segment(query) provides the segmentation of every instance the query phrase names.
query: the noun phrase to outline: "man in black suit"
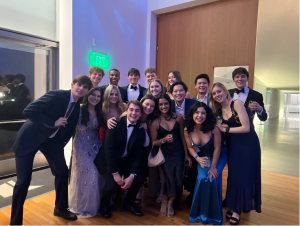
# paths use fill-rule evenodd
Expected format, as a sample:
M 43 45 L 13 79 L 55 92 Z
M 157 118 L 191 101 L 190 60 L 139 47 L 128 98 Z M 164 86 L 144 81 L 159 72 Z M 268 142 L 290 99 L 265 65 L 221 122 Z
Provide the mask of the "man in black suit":
M 104 176 L 105 180 L 105 185 L 102 192 L 102 196 L 100 210 L 101 215 L 105 218 L 110 218 L 111 214 L 109 208 L 111 197 L 120 185 L 124 189 L 128 189 L 128 192 L 124 201 L 123 206 L 124 210 L 130 211 L 134 215 L 139 216 L 143 216 L 143 213 L 139 210 L 135 204 L 135 198 L 143 182 L 143 179 L 140 170 L 141 163 L 145 138 L 145 131 L 142 127 L 141 129 L 138 121 L 142 114 L 142 106 L 140 102 L 136 100 L 132 100 L 127 105 L 126 111 L 127 115 L 116 120 L 117 123 L 115 127 L 107 130 L 104 145 L 104 149 L 102 146 L 94 161 L 95 164 L 100 174 Z M 121 177 L 124 176 L 124 181 Z
M 140 78 L 140 74 L 139 70 L 135 68 L 131 68 L 128 72 L 128 78 L 130 82 L 130 84 L 122 87 L 126 92 L 125 101 L 123 102 L 128 102 L 132 100 L 141 100 L 141 99 L 144 95 L 143 96 L 144 91 L 146 88 L 138 84 L 138 82 Z
M 210 81 L 209 76 L 206 74 L 199 74 L 195 79 L 195 88 L 197 89 L 197 93 L 195 97 L 193 99 L 204 103 L 209 106 L 209 96 L 208 89 Z
M 18 225 L 22 224 L 23 214 L 23 207 L 27 194 L 31 179 L 33 162 L 35 154 L 40 150 L 46 158 L 50 166 L 52 173 L 55 177 L 55 183 L 56 197 L 54 213 L 55 216 L 60 216 L 68 220 L 76 220 L 77 218 L 75 214 L 68 211 L 68 170 L 64 155 L 64 147 L 71 137 L 75 129 L 79 117 L 80 107 L 77 101 L 80 97 L 84 96 L 92 86 L 90 79 L 84 75 L 80 75 L 75 77 L 71 85 L 71 90 L 57 90 L 49 92 L 30 104 L 24 109 L 23 113 L 27 120 L 18 132 L 14 141 L 13 148 L 15 155 L 17 177 L 17 181 L 14 188 L 12 203 L 11 220 L 10 225 Z
M 234 82 L 235 83 L 237 88 L 228 90 L 230 94 L 234 100 L 237 99 L 241 100 L 244 104 L 245 107 L 250 107 L 251 111 L 252 110 L 253 114 L 257 113 L 258 118 L 262 121 L 266 121 L 268 116 L 266 111 L 264 107 L 263 97 L 262 94 L 247 87 L 247 83 L 249 78 L 249 74 L 247 70 L 242 67 L 240 67 L 235 69 L 232 73 L 232 77 Z M 253 122 L 253 117 L 251 123 L 254 127 Z
M 172 99 L 172 111 L 175 112 L 179 113 L 181 114 L 184 119 L 185 117 L 185 115 L 190 107 L 197 101 L 193 99 L 186 99 L 185 96 L 187 92 L 188 89 L 185 83 L 181 81 L 178 82 L 174 82 L 170 88 L 170 91 L 173 97 L 174 97 L 174 102 Z
M 125 102 L 126 92 L 124 89 L 118 86 L 118 83 L 120 79 L 120 74 L 119 70 L 115 69 L 111 69 L 109 72 L 109 78 L 110 84 L 101 86 L 100 88 L 102 89 L 104 95 L 106 88 L 110 85 L 114 85 L 118 87 L 121 94 L 121 95 L 123 102 Z

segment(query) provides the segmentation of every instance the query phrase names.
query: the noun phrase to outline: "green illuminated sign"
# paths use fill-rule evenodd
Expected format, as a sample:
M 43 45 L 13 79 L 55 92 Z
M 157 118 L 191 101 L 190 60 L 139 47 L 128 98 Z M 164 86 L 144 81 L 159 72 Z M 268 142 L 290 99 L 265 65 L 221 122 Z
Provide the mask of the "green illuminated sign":
M 104 69 L 107 69 L 110 65 L 110 60 L 108 56 L 108 55 L 103 54 L 95 52 L 91 52 L 89 57 L 89 61 L 92 66 L 100 67 Z
M 265 93 L 268 95 L 271 93 L 269 92 Z

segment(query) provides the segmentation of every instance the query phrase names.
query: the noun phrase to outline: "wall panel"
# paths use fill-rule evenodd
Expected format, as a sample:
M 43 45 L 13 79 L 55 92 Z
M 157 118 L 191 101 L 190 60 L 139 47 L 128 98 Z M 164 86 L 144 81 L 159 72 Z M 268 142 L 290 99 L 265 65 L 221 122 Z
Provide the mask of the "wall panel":
M 159 15 L 157 25 L 157 44 L 158 48 L 156 60 L 156 67 L 158 71 L 158 75 L 165 85 L 167 81 L 167 73 L 171 70 L 178 70 L 182 73 L 183 80 L 188 86 L 192 97 L 197 93 L 194 87 L 194 78 L 201 73 L 207 73 L 210 77 L 213 84 L 213 67 L 231 66 L 238 65 L 249 65 L 249 74 L 250 72 L 249 86 L 253 87 L 256 38 L 257 20 L 258 4 L 258 0 L 223 0 L 216 2 L 188 9 L 167 14 Z

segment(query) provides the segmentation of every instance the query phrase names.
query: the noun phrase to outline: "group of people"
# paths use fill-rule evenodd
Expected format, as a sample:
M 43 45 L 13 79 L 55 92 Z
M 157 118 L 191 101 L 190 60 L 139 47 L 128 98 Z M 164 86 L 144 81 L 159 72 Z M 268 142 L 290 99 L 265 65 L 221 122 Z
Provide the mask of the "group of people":
M 143 196 L 142 191 L 146 184 L 149 189 L 150 196 L 157 197 L 156 201 L 161 203 L 160 212 L 162 216 L 173 217 L 178 206 L 184 188 L 190 193 L 186 198 L 187 204 L 191 207 L 189 221 L 196 222 L 219 224 L 223 223 L 222 207 L 229 207 L 225 217 L 234 225 L 239 224 L 241 212 L 257 211 L 261 213 L 261 175 L 260 144 L 253 125 L 253 114 L 257 113 L 259 119 L 265 121 L 267 117 L 261 94 L 247 87 L 249 75 L 245 68 L 236 68 L 231 75 L 238 88 L 228 91 L 222 83 L 214 83 L 208 93 L 210 80 L 208 74 L 200 74 L 195 79 L 196 95 L 192 100 L 179 71 L 169 71 L 167 86 L 164 87 L 154 68 L 146 69 L 145 74 L 148 88 L 139 85 L 140 73 L 138 69 L 132 68 L 127 72 L 130 85 L 119 87 L 120 73 L 116 68 L 109 71 L 110 84 L 98 87 L 104 75 L 104 70 L 93 66 L 89 71 L 89 77 L 84 75 L 76 76 L 71 84 L 71 90 L 60 90 L 50 91 L 27 106 L 23 112 L 27 120 L 17 134 L 13 146 L 16 157 L 17 181 L 14 188 L 11 218 L 11 224 L 22 224 L 23 208 L 31 178 L 33 158 L 39 149 L 45 156 L 55 179 L 56 197 L 54 215 L 70 220 L 75 220 L 79 217 L 93 217 L 100 213 L 105 218 L 112 218 L 110 207 L 121 188 L 127 192 L 123 202 L 123 208 L 136 216 L 144 216 L 139 206 Z M 73 135 L 73 140 L 71 164 L 69 170 L 66 164 L 63 151 L 66 144 Z M 226 197 L 222 202 L 222 171 L 228 160 L 228 173 Z M 158 152 L 162 152 L 165 162 L 154 167 L 148 167 L 148 158 L 156 156 Z M 70 183 L 68 192 L 68 179 L 70 169 Z

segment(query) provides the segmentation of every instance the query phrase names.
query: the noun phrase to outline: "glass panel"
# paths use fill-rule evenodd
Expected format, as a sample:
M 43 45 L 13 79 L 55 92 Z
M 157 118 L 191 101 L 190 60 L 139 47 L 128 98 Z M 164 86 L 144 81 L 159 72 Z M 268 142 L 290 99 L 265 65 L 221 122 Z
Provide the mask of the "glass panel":
M 16 133 L 20 128 L 24 122 L 25 118 L 22 113 L 24 109 L 28 104 L 48 91 L 47 86 L 49 78 L 48 74 L 49 50 L 45 50 L 32 47 L 24 46 L 10 43 L 0 42 L 0 161 L 8 158 L 13 157 L 12 145 L 13 139 Z

